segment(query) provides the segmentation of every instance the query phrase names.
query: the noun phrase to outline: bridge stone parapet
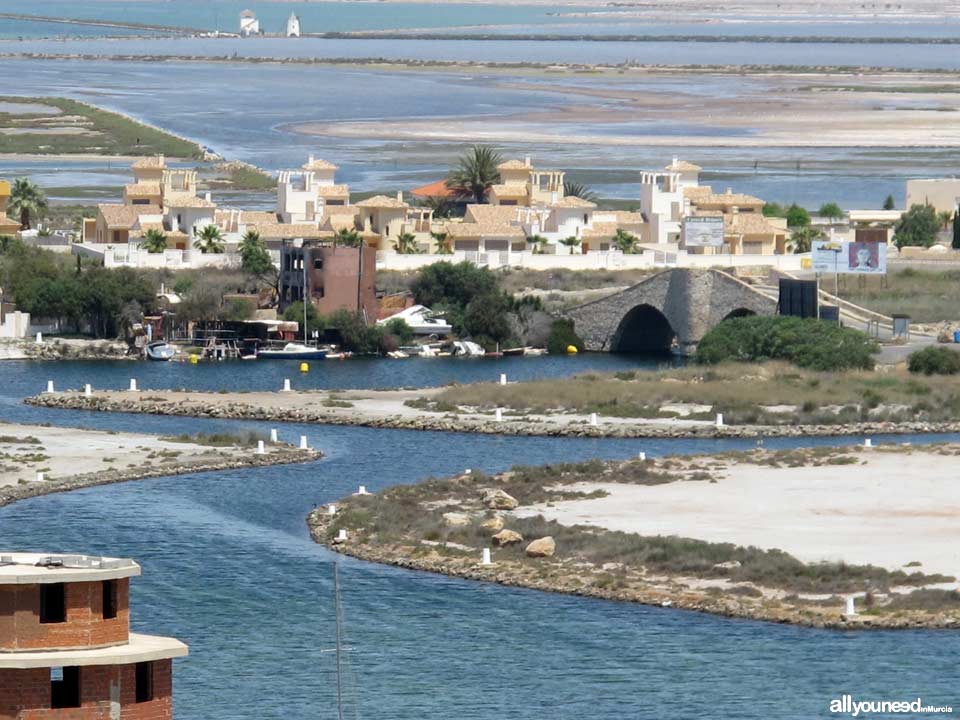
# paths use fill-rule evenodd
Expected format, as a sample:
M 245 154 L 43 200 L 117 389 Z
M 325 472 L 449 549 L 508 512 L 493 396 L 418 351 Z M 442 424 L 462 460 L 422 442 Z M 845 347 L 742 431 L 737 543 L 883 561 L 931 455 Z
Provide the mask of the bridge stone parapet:
M 712 269 L 670 269 L 659 273 L 614 295 L 570 309 L 564 314 L 574 321 L 576 333 L 583 339 L 587 350 L 614 352 L 638 352 L 674 349 L 681 354 L 691 354 L 705 334 L 727 317 L 742 315 L 774 315 L 777 311 L 777 301 L 727 273 Z

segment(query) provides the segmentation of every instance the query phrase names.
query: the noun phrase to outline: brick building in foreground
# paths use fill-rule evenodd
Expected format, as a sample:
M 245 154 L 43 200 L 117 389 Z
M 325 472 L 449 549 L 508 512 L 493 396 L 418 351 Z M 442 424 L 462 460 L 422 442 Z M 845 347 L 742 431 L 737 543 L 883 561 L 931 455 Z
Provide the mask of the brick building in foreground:
M 187 646 L 174 639 L 129 632 L 129 579 L 140 574 L 140 566 L 131 560 L 73 555 L 49 555 L 23 553 L 0 555 L 0 720 L 169 720 L 172 716 L 172 658 L 187 655 Z

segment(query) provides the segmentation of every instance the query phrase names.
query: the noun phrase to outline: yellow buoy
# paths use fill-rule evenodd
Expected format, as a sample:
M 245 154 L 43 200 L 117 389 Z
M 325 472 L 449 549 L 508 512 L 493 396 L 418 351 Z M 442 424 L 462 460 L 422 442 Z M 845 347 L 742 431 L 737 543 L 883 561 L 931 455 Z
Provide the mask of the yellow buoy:
M 192 364 L 198 364 L 199 360 L 199 356 L 195 354 L 191 354 L 189 357 L 189 362 Z
M 578 351 L 577 347 L 572 345 L 568 345 L 566 349 L 567 353 L 570 354 L 576 354 L 579 352 Z
M 299 366 L 299 370 L 301 373 L 305 373 L 309 372 L 309 367 L 308 363 L 304 362 L 301 362 Z

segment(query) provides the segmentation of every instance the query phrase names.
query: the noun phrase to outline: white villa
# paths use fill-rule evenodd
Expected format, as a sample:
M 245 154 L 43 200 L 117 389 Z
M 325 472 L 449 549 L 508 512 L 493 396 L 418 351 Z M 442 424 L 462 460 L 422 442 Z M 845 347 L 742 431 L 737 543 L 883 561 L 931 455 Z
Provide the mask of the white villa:
M 239 34 L 243 37 L 247 37 L 260 34 L 260 24 L 253 11 L 246 9 L 240 13 L 239 28 Z
M 301 35 L 301 26 L 299 17 L 295 13 L 291 12 L 286 24 L 285 37 L 295 37 L 299 38 Z

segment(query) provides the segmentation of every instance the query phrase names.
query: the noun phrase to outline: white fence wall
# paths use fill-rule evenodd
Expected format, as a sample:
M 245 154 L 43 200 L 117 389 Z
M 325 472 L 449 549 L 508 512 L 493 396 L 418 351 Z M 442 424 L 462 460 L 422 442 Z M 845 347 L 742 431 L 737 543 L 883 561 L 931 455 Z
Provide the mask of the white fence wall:
M 121 244 L 113 245 L 84 243 L 72 245 L 72 253 L 103 262 L 105 267 L 127 267 L 160 269 L 164 268 L 177 269 L 206 268 L 235 268 L 240 266 L 240 256 L 234 252 L 218 254 L 204 254 L 197 250 L 186 250 L 168 249 L 161 253 L 149 253 L 135 247 Z
M 490 252 L 460 251 L 447 255 L 429 254 L 405 255 L 389 252 L 378 253 L 377 264 L 378 269 L 405 271 L 415 270 L 437 262 L 446 261 L 455 263 L 465 261 L 495 269 L 503 267 L 512 267 L 538 270 L 561 269 L 582 270 L 600 269 L 615 270 L 644 269 L 662 267 L 708 268 L 713 267 L 745 267 L 766 266 L 789 271 L 800 271 L 803 255 L 689 255 L 685 252 L 649 251 L 639 254 L 626 255 L 619 252 L 595 252 L 573 255 L 535 254 L 528 252 Z

